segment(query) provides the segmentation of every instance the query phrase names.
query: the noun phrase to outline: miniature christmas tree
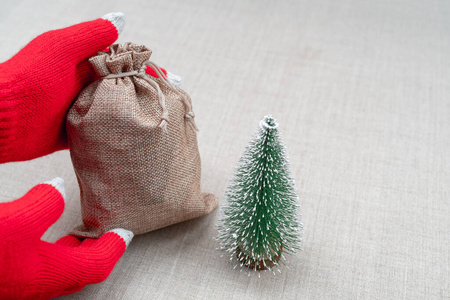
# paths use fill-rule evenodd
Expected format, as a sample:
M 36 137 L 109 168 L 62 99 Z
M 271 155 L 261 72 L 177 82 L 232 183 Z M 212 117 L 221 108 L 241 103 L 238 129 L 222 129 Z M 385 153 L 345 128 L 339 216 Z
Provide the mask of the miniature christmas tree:
M 279 267 L 279 263 L 284 262 L 285 258 L 282 253 L 292 253 L 300 248 L 302 226 L 300 222 L 299 206 L 294 181 L 291 176 L 285 147 L 282 143 L 276 120 L 270 116 L 266 116 L 259 124 L 259 128 L 239 161 L 233 177 L 225 195 L 228 204 L 222 208 L 222 215 L 218 226 L 219 232 L 218 239 L 223 249 L 229 252 L 232 260 L 236 258 L 241 267 L 245 266 L 257 271 Z

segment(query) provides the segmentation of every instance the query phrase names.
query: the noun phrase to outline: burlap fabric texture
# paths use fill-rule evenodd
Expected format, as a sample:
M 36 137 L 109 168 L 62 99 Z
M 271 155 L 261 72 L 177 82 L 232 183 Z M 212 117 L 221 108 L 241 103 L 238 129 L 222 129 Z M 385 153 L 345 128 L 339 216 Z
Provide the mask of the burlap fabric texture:
M 89 61 L 101 79 L 92 83 L 81 92 L 68 113 L 67 120 L 67 130 L 71 157 L 81 192 L 81 205 L 83 224 L 75 228 L 70 234 L 83 237 L 97 237 L 114 228 L 124 228 L 130 230 L 135 234 L 140 234 L 210 213 L 218 204 L 217 198 L 211 194 L 201 193 L 200 187 L 201 173 L 201 165 L 190 97 L 181 89 L 172 85 L 157 66 L 148 62 L 152 52 L 147 47 L 129 43 L 122 45 L 115 44 L 110 47 L 108 52 L 101 52 Z M 160 77 L 156 78 L 145 73 L 146 64 L 150 64 Z

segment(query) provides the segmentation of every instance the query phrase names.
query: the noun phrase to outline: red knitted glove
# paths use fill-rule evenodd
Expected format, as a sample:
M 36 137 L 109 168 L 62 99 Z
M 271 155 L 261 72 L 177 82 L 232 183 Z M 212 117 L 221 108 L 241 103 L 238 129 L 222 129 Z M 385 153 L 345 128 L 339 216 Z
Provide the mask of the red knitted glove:
M 67 147 L 67 139 L 65 131 L 65 117 L 72 101 L 84 86 L 93 80 L 94 73 L 89 64 L 87 59 L 113 43 L 118 38 L 118 32 L 123 28 L 124 20 L 122 13 L 112 13 L 96 20 L 82 23 L 62 29 L 49 31 L 37 37 L 6 62 L 0 64 L 0 163 L 6 162 L 27 160 L 42 156 Z
M 47 299 L 73 293 L 80 290 L 88 284 L 97 283 L 105 280 L 126 249 L 133 236 L 132 232 L 122 229 L 116 229 L 106 233 L 98 239 L 87 239 L 81 242 L 74 236 L 63 237 L 54 244 L 39 240 L 43 234 L 62 214 L 64 207 L 64 186 L 61 178 L 56 178 L 49 182 L 37 185 L 24 196 L 14 201 L 0 204 L 0 299 Z

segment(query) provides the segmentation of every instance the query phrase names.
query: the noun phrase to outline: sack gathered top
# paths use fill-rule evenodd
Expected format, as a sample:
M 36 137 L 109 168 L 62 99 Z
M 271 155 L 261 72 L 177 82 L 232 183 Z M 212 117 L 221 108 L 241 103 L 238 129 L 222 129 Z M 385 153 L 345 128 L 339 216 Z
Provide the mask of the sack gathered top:
M 214 195 L 200 192 L 201 166 L 196 134 L 197 129 L 191 99 L 185 91 L 171 83 L 163 70 L 149 60 L 152 52 L 147 47 L 130 43 L 110 45 L 109 51 L 99 52 L 97 56 L 91 58 L 90 62 L 100 79 L 92 83 L 81 92 L 69 111 L 66 122 L 70 153 L 79 185 L 83 224 L 72 230 L 71 234 L 82 237 L 98 237 L 109 230 L 116 228 L 124 228 L 130 230 L 135 234 L 141 234 L 180 222 L 208 214 L 218 206 L 218 200 Z M 153 69 L 152 76 L 146 73 L 147 68 Z

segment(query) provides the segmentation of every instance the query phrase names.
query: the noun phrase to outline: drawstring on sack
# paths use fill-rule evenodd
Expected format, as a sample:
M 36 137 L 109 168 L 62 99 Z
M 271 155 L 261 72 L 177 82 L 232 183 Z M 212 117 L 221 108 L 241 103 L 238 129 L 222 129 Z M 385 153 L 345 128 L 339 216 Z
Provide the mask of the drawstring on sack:
M 178 91 L 176 87 L 174 87 L 167 77 L 158 65 L 150 61 L 146 61 L 139 70 L 134 70 L 134 71 L 115 74 L 110 74 L 101 78 L 102 79 L 106 79 L 119 78 L 131 76 L 136 76 L 143 79 L 147 82 L 156 90 L 158 98 L 159 104 L 162 109 L 162 114 L 160 115 L 161 123 L 158 125 L 164 130 L 162 131 L 167 132 L 167 125 L 169 122 L 169 118 L 168 111 L 165 104 L 165 97 L 160 88 L 158 84 L 151 75 L 147 76 L 145 71 L 147 66 L 148 66 L 154 70 L 158 76 L 172 91 L 180 97 L 187 111 L 185 118 L 188 122 L 194 131 L 199 131 L 194 121 L 195 115 L 192 109 L 192 104 L 187 97 Z
M 153 62 L 149 61 L 147 61 L 144 65 L 144 72 L 145 70 L 145 65 L 146 65 L 153 69 L 162 80 L 166 83 L 169 88 L 181 98 L 187 111 L 185 115 L 185 119 L 187 120 L 194 131 L 198 131 L 198 129 L 196 125 L 194 120 L 195 116 L 190 99 L 177 90 L 177 89 L 170 81 L 158 65 Z

